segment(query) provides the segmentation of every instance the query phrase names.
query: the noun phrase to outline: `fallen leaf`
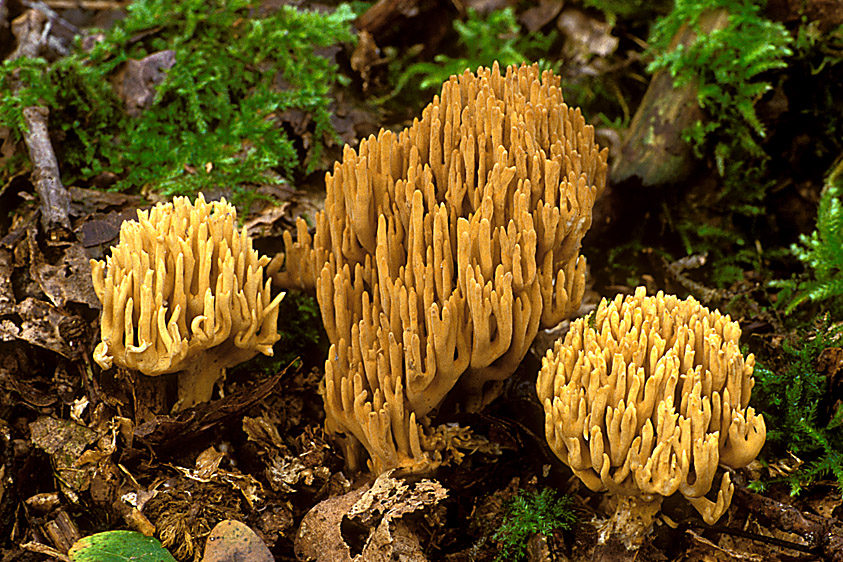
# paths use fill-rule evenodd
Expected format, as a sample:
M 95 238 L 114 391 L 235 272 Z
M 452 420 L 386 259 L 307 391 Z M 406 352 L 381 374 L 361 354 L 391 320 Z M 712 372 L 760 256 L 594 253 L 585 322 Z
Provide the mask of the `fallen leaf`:
M 49 454 L 63 492 L 73 502 L 78 501 L 78 493 L 88 488 L 92 473 L 97 466 L 80 469 L 75 464 L 87 446 L 96 441 L 98 437 L 96 432 L 86 427 L 69 420 L 60 420 L 47 416 L 43 416 L 29 424 L 32 442 Z
M 37 232 L 34 226 L 27 232 L 30 264 L 30 275 L 49 299 L 58 307 L 63 309 L 69 301 L 84 304 L 95 310 L 99 310 L 101 305 L 94 291 L 91 275 L 90 256 L 80 243 L 74 242 L 67 244 L 62 248 L 57 246 L 50 249 L 54 259 L 48 259 L 39 246 Z
M 128 115 L 136 117 L 145 109 L 151 106 L 155 98 L 155 87 L 164 81 L 168 71 L 176 64 L 175 51 L 171 50 L 164 50 L 149 55 L 139 60 L 133 59 L 127 60 L 121 73 L 117 78 L 119 96 L 123 99 Z
M 124 562 L 129 560 L 139 562 L 176 562 L 175 558 L 164 548 L 158 540 L 152 537 L 148 537 L 138 532 L 117 530 L 98 533 L 78 540 L 69 550 L 68 555 L 73 562 Z
M 383 61 L 381 54 L 372 34 L 365 30 L 361 30 L 358 34 L 358 41 L 350 59 L 351 68 L 359 74 L 363 82 L 362 86 L 364 92 L 368 91 L 371 74 L 371 67 Z
M 195 462 L 195 469 L 191 476 L 201 481 L 209 481 L 218 470 L 220 464 L 226 455 L 212 446 L 200 453 Z
M 566 54 L 578 64 L 585 64 L 592 56 L 605 57 L 613 53 L 618 45 L 619 39 L 611 35 L 612 27 L 609 23 L 592 18 L 582 11 L 572 8 L 564 10 L 557 19 L 557 26 L 567 38 L 565 49 Z
M 87 325 L 79 316 L 65 312 L 47 302 L 30 297 L 14 307 L 15 314 L 21 319 L 21 324 L 13 330 L 11 321 L 3 326 L 2 333 L 13 333 L 15 337 L 31 344 L 54 352 L 66 358 L 74 360 L 81 359 L 80 355 L 84 350 L 85 332 Z
M 212 529 L 206 543 L 202 562 L 235 562 L 239 561 L 258 562 L 274 562 L 275 559 L 265 544 L 250 527 L 238 521 L 232 520 L 223 520 Z
M 529 33 L 534 33 L 542 28 L 556 17 L 559 13 L 564 5 L 564 0 L 540 0 L 538 4 L 527 9 L 519 16 L 519 22 L 524 25 Z
M 426 557 L 414 532 L 402 519 L 404 515 L 433 506 L 447 496 L 447 490 L 434 480 L 424 479 L 411 486 L 402 480 L 391 478 L 392 470 L 378 477 L 369 488 L 360 488 L 343 495 L 332 497 L 318 504 L 303 518 L 294 544 L 297 557 L 303 560 L 314 560 L 318 562 L 387 562 L 400 559 L 405 562 L 426 562 Z
M 111 242 L 116 245 L 121 225 L 125 220 L 137 220 L 137 212 L 134 208 L 121 211 L 116 211 L 87 220 L 82 226 L 80 230 L 80 237 L 83 247 L 88 248 Z

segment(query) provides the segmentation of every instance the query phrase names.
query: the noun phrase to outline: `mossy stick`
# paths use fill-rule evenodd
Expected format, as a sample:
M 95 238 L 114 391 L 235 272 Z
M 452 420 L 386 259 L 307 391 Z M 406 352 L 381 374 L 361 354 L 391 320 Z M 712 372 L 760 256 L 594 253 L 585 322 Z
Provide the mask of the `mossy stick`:
M 32 165 L 32 181 L 41 201 L 41 221 L 49 240 L 62 240 L 67 238 L 71 232 L 69 216 L 70 194 L 61 182 L 57 159 L 48 134 L 48 125 L 49 109 L 43 106 L 31 106 L 23 108 L 22 114 L 26 125 L 23 132 L 24 141 L 27 147 Z M 34 58 L 39 55 L 46 42 L 45 28 L 47 23 L 47 17 L 39 10 L 29 10 L 12 22 L 12 31 L 18 41 L 17 49 L 10 55 L 9 61 L 24 57 Z M 15 93 L 25 86 L 15 78 L 12 88 Z

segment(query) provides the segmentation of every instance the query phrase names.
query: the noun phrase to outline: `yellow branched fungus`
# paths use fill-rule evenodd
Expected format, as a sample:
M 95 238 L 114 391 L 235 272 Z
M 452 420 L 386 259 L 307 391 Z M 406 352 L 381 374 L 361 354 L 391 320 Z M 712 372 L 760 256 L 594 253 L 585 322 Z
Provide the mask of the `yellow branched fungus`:
M 592 491 L 606 491 L 619 497 L 619 511 L 651 512 L 650 523 L 663 498 L 678 492 L 687 498 L 709 524 L 716 522 L 729 506 L 733 488 L 728 473 L 723 476 L 714 502 L 706 498 L 719 464 L 733 468 L 744 467 L 756 457 L 765 441 L 765 420 L 748 405 L 753 384 L 754 355 L 743 356 L 739 348 L 740 326 L 716 310 L 711 312 L 692 298 L 685 300 L 661 293 L 649 298 L 641 287 L 632 295 L 609 302 L 604 299 L 593 316 L 573 321 L 567 335 L 545 356 L 536 387 L 546 413 L 546 437 L 553 451 Z M 615 520 L 624 520 L 628 514 L 616 512 Z M 614 532 L 629 532 L 615 527 Z
M 91 260 L 93 285 L 102 304 L 101 339 L 94 352 L 94 359 L 105 370 L 115 365 L 153 376 L 178 372 L 179 407 L 185 408 L 210 399 L 215 384 L 224 377 L 225 370 L 260 353 L 272 356 L 272 346 L 280 338 L 277 329 L 278 306 L 284 294 L 271 298 L 269 279 L 264 283 L 264 269 L 270 258 L 258 254 L 245 230 L 239 231 L 236 225 L 236 209 L 224 200 L 207 204 L 200 193 L 194 206 L 186 197 L 176 197 L 172 203 L 158 204 L 149 211 L 138 211 L 138 221 L 125 221 L 121 227 L 119 243 L 105 261 Z
M 585 261 L 579 254 L 581 240 L 590 225 L 593 202 L 605 184 L 607 152 L 595 145 L 593 128 L 585 123 L 580 111 L 564 104 L 558 78 L 533 66 L 509 67 L 503 77 L 496 65 L 452 77 L 411 126 L 397 134 L 386 130 L 361 142 L 358 151 L 348 147 L 326 180 L 326 210 L 318 215 L 312 241 L 300 221 L 296 244 L 287 236 L 287 269 L 274 277 L 283 285 L 315 286 L 326 330 L 332 344 L 326 364 L 325 402 L 328 431 L 350 435 L 349 462 L 357 441 L 367 449 L 375 473 L 396 467 L 424 470 L 440 462 L 436 432 L 428 428 L 428 418 L 454 388 L 465 409 L 476 410 L 496 396 L 503 380 L 514 372 L 541 326 L 552 326 L 576 312 L 583 294 Z

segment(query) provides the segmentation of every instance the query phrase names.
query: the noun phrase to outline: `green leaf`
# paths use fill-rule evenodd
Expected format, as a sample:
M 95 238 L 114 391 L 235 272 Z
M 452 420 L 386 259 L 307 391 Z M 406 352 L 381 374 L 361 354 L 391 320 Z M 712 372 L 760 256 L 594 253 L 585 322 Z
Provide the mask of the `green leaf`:
M 148 562 L 176 562 L 174 557 L 153 537 L 148 537 L 138 532 L 117 530 L 99 533 L 78 540 L 71 548 L 68 554 L 72 562 L 123 562 L 127 561 Z

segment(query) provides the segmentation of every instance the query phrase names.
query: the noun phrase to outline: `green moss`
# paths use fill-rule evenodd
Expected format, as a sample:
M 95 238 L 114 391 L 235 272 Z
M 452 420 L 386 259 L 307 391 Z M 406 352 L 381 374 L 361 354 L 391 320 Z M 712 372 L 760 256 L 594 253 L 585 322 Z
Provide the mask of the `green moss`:
M 717 287 L 724 287 L 742 279 L 746 269 L 760 269 L 768 249 L 753 242 L 760 239 L 759 231 L 768 231 L 771 227 L 766 197 L 778 178 L 769 173 L 768 133 L 756 110 L 756 104 L 784 77 L 773 72 L 787 68 L 793 54 L 793 39 L 782 24 L 768 20 L 762 10 L 764 3 L 747 0 L 677 0 L 671 13 L 657 21 L 651 32 L 649 52 L 654 58 L 647 69 L 652 72 L 664 69 L 671 74 L 677 87 L 692 83 L 696 89 L 697 102 L 706 117 L 683 132 L 684 139 L 692 146 L 697 157 L 713 163 L 722 179 L 722 185 L 713 193 L 700 191 L 695 199 L 682 195 L 670 204 L 677 214 L 668 218 L 681 240 L 686 254 L 708 253 L 712 267 L 711 279 Z M 725 27 L 707 33 L 703 32 L 700 23 L 720 9 L 729 14 Z M 684 25 L 697 32 L 696 37 L 689 45 L 671 46 L 671 42 Z
M 667 68 L 678 87 L 688 83 L 695 83 L 698 104 L 706 113 L 707 119 L 696 123 L 684 133 L 685 140 L 692 143 L 700 158 L 711 144 L 718 171 L 731 182 L 745 177 L 746 168 L 743 162 L 747 157 L 765 159 L 766 154 L 758 141 L 766 137 L 766 131 L 755 110 L 755 103 L 773 86 L 764 73 L 787 66 L 786 58 L 793 54 L 791 36 L 781 23 L 770 21 L 763 16 L 759 3 L 746 0 L 677 0 L 673 11 L 655 24 L 650 39 L 650 52 L 655 57 L 648 67 L 649 72 Z M 699 23 L 703 14 L 724 8 L 728 13 L 728 22 L 724 28 L 705 33 L 700 30 Z M 681 44 L 671 49 L 668 44 L 684 24 L 697 32 L 695 40 L 687 46 Z
M 491 67 L 496 60 L 502 69 L 510 65 L 519 65 L 537 60 L 542 68 L 553 68 L 552 64 L 541 58 L 557 37 L 555 32 L 546 35 L 540 32 L 523 34 L 512 7 L 493 11 L 483 17 L 475 9 L 469 8 L 467 21 L 454 20 L 454 29 L 457 35 L 457 50 L 462 56 L 453 57 L 443 53 L 437 54 L 432 62 L 413 62 L 406 58 L 395 59 L 390 66 L 391 75 L 396 76 L 394 89 L 390 97 L 397 95 L 411 80 L 416 91 L 425 97 L 439 88 L 452 75 L 462 74 L 467 68 L 474 72 L 479 66 Z
M 0 102 L 0 123 L 21 131 L 20 108 L 36 99 L 51 109 L 51 132 L 66 184 L 84 182 L 105 171 L 117 175 L 116 189 L 148 187 L 169 194 L 189 194 L 215 186 L 232 187 L 235 201 L 246 204 L 252 195 L 242 184 L 272 182 L 298 171 L 308 171 L 317 162 L 325 142 L 336 138 L 329 115 L 329 92 L 337 77 L 336 66 L 315 49 L 354 40 L 349 25 L 355 14 L 344 4 L 331 13 L 320 13 L 284 6 L 269 15 L 257 15 L 257 5 L 249 0 L 139 0 L 129 5 L 127 18 L 117 23 L 87 54 L 80 49 L 51 65 L 38 61 L 12 63 L 27 70 L 24 89 L 18 97 L 4 96 Z M 174 66 L 165 72 L 150 106 L 136 117 L 128 117 L 110 81 L 126 60 L 143 58 L 166 49 L 173 50 Z M 307 154 L 295 144 L 279 121 L 279 113 L 294 109 L 307 115 Z M 6 86 L 14 69 L 8 62 L 3 68 L 0 83 Z
M 798 342 L 784 342 L 782 346 L 783 356 L 775 367 L 758 364 L 755 370 L 756 385 L 753 390 L 753 402 L 764 415 L 767 428 L 767 443 L 764 454 L 768 458 L 782 458 L 789 453 L 806 462 L 799 470 L 779 479 L 788 483 L 792 494 L 797 494 L 807 485 L 830 473 L 834 476 L 843 490 L 843 405 L 832 403 L 827 376 L 817 371 L 817 361 L 821 353 L 828 348 L 843 346 L 843 325 L 832 326 L 827 315 L 818 321 L 813 333 L 801 333 Z M 764 483 L 755 483 L 755 489 L 762 488 Z
M 504 521 L 492 538 L 501 545 L 496 561 L 508 560 L 515 561 L 525 559 L 527 543 L 531 536 L 540 533 L 547 535 L 558 529 L 570 529 L 576 518 L 572 508 L 572 497 L 565 495 L 558 497 L 553 489 L 547 488 L 538 492 L 532 491 L 522 491 L 504 505 Z
M 778 301 L 785 304 L 785 313 L 790 313 L 798 306 L 806 301 L 818 302 L 823 301 L 838 313 L 843 309 L 843 158 L 841 158 L 830 173 L 820 198 L 816 226 L 816 230 L 809 235 L 801 235 L 799 244 L 792 245 L 791 251 L 805 266 L 805 274 L 786 281 L 773 282 L 772 286 L 781 288 Z

